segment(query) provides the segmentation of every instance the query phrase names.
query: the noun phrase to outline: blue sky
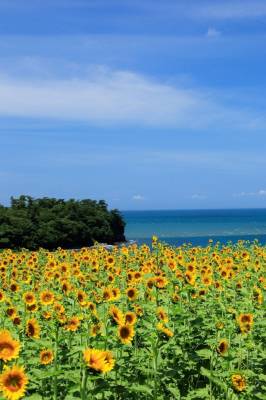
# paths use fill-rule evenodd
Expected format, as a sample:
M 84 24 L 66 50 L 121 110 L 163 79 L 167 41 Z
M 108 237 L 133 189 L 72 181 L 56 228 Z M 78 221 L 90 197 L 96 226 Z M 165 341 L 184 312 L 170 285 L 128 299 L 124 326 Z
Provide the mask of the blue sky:
M 25 194 L 66 198 L 84 198 L 105 199 L 111 207 L 124 209 L 266 207 L 266 100 L 265 96 L 266 80 L 266 1 L 250 0 L 194 0 L 45 0 L 0 0 L 0 203 L 7 204 L 11 195 Z

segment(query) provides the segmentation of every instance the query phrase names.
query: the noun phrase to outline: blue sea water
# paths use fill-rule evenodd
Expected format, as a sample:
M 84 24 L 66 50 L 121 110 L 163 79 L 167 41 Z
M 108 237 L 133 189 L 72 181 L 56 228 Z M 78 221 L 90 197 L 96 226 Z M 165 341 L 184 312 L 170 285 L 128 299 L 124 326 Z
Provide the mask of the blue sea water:
M 193 245 L 206 245 L 209 239 L 223 243 L 230 241 L 234 243 L 240 240 L 247 240 L 252 241 L 256 239 L 262 244 L 266 244 L 266 209 L 228 209 L 224 210 L 167 210 L 145 211 L 123 211 L 122 213 L 126 222 L 126 238 L 129 240 L 136 240 L 139 244 L 144 243 L 150 244 L 152 235 L 156 235 L 163 241 L 173 245 L 180 245 L 184 243 L 190 243 Z

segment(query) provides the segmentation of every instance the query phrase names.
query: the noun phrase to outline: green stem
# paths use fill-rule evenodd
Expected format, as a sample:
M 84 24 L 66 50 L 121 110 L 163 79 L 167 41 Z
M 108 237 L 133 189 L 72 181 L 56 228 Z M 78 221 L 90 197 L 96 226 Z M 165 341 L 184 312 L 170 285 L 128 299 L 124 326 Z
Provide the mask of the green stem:
M 57 400 L 57 393 L 58 389 L 57 380 L 57 366 L 58 346 L 59 328 L 59 326 L 57 326 L 56 329 L 55 346 L 54 366 L 54 372 L 55 374 L 53 382 L 53 400 Z
M 157 380 L 158 362 L 158 340 L 156 340 L 156 342 L 153 346 L 153 360 L 154 378 L 154 400 L 157 400 L 158 398 L 158 391 Z
M 87 400 L 87 381 L 88 375 L 86 367 L 84 367 L 83 370 L 82 376 L 81 393 L 81 399 L 83 400 Z

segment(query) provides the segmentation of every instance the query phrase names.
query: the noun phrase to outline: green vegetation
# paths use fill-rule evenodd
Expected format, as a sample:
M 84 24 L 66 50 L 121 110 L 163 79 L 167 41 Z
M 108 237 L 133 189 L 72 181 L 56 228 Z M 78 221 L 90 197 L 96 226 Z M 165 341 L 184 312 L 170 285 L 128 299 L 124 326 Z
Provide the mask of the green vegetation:
M 20 248 L 37 249 L 41 247 L 48 249 L 54 249 L 58 247 L 71 248 L 75 248 L 92 245 L 94 241 L 107 243 L 111 244 L 117 242 L 125 240 L 124 231 L 125 224 L 121 215 L 118 210 L 108 210 L 106 202 L 102 200 L 98 201 L 87 199 L 78 201 L 73 199 L 67 200 L 43 197 L 45 198 L 35 199 L 29 196 L 22 195 L 18 198 L 11 197 L 11 203 L 10 207 L 5 207 L 0 204 L 0 248 Z

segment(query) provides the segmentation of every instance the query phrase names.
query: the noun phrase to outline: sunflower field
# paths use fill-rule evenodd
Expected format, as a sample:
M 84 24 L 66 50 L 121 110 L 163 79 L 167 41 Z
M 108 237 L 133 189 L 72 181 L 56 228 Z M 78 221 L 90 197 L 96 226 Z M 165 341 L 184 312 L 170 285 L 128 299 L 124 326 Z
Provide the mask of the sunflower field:
M 115 248 L 110 252 L 100 245 L 78 250 L 65 250 L 60 248 L 52 253 L 43 249 L 33 252 L 28 250 L 18 251 L 5 250 L 0 253 L 0 314 L 1 318 L 0 337 L 0 399 L 16 400 L 22 398 L 32 400 L 51 399 L 55 400 L 94 399 L 107 400 L 216 399 L 220 400 L 255 399 L 266 399 L 266 315 L 265 302 L 266 280 L 266 248 L 257 243 L 241 242 L 224 245 L 210 243 L 205 247 L 193 247 L 189 245 L 174 247 L 161 243 L 154 236 L 151 248 L 146 245 Z

